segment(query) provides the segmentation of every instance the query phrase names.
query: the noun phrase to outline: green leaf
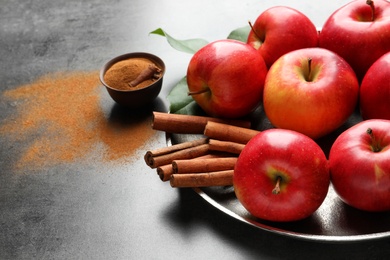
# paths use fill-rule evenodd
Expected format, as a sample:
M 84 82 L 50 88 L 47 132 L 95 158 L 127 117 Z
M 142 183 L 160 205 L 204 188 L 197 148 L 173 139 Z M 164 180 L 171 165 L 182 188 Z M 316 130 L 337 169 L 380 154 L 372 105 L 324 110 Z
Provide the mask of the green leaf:
M 192 115 L 206 116 L 205 112 L 204 112 L 196 102 L 191 102 L 186 106 L 175 112 L 175 114 L 179 114 Z
M 234 30 L 229 34 L 227 38 L 237 40 L 243 42 L 247 42 L 247 40 L 249 33 L 251 29 L 249 25 L 244 27 L 238 28 Z
M 172 89 L 169 93 L 167 97 L 168 100 L 170 104 L 169 111 L 172 113 L 178 114 L 197 115 L 204 113 L 192 97 L 188 95 L 188 87 L 186 79 L 186 77 L 183 77 Z
M 186 79 L 186 77 L 183 77 L 172 89 L 169 93 L 167 97 L 167 98 L 170 103 L 170 107 L 169 109 L 171 113 L 174 113 L 179 110 L 186 106 L 190 103 L 194 101 L 192 97 L 188 95 L 188 87 Z
M 174 49 L 188 53 L 193 54 L 197 52 L 197 51 L 208 43 L 206 40 L 202 39 L 195 39 L 181 40 L 175 39 L 168 34 L 163 30 L 159 28 L 149 33 L 154 34 L 166 37 L 166 38 L 168 42 Z

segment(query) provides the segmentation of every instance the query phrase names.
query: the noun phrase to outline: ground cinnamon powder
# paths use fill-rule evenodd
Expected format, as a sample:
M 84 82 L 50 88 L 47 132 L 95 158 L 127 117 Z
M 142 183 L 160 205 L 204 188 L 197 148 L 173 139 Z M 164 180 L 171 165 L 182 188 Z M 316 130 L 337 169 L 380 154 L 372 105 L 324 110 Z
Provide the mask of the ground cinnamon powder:
M 17 164 L 18 168 L 51 166 L 65 162 L 73 162 L 84 158 L 97 151 L 102 160 L 117 162 L 130 159 L 136 149 L 140 148 L 148 139 L 152 138 L 154 132 L 151 128 L 151 117 L 142 118 L 133 123 L 110 122 L 102 108 L 101 101 L 101 91 L 102 87 L 99 81 L 99 71 L 92 72 L 79 72 L 57 73 L 44 76 L 32 83 L 4 92 L 3 96 L 16 110 L 16 115 L 6 119 L 0 127 L 0 134 L 8 137 L 12 141 L 20 143 L 25 147 Z
M 136 79 L 139 74 L 146 69 L 151 65 L 157 66 L 158 65 L 149 60 L 145 58 L 130 58 L 116 63 L 110 67 L 107 71 L 104 76 L 104 81 L 111 87 L 120 90 L 134 90 L 143 88 L 152 84 L 156 79 L 152 78 L 148 79 L 133 87 L 130 86 L 129 83 Z

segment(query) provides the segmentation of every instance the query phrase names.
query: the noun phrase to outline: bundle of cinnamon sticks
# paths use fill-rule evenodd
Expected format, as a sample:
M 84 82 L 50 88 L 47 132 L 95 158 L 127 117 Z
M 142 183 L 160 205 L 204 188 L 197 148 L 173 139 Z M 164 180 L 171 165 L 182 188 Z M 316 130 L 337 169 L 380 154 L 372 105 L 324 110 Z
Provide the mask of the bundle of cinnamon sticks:
M 174 134 L 183 134 L 200 135 L 197 139 L 180 143 L 150 151 L 147 151 L 144 157 L 146 164 L 153 169 L 156 169 L 158 175 L 162 181 L 169 181 L 172 187 L 198 187 L 227 186 L 232 185 L 234 167 L 238 156 L 249 140 L 260 131 L 250 129 L 250 122 L 239 120 L 224 120 L 211 117 L 173 114 L 158 112 L 153 112 L 153 119 L 152 128 L 156 130 L 163 131 Z

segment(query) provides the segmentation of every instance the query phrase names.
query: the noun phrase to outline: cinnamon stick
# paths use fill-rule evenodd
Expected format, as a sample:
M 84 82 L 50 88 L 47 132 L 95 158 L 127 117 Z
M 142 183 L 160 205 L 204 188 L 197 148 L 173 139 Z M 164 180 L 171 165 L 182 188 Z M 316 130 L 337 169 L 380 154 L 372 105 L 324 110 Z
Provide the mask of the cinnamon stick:
M 149 151 L 147 151 L 144 157 L 146 163 L 150 166 L 153 162 L 153 157 L 155 157 L 167 154 L 181 150 L 188 148 L 197 146 L 199 145 L 208 143 L 208 138 L 202 138 L 198 139 L 177 144 Z
M 128 83 L 130 87 L 134 87 L 146 80 L 160 77 L 158 75 L 158 73 L 162 71 L 161 70 L 160 68 L 153 64 L 150 64 L 147 68 L 140 73 L 136 78 L 129 83 Z
M 206 154 L 195 158 L 193 159 L 200 159 L 217 158 L 234 157 L 237 157 L 237 155 L 225 152 L 215 151 L 213 151 L 209 150 L 209 153 Z
M 240 154 L 243 149 L 244 149 L 245 145 L 246 144 L 242 144 L 234 142 L 226 141 L 222 141 L 214 139 L 209 139 L 209 149 L 213 151 L 218 151 L 231 153 L 236 154 Z
M 175 173 L 174 170 L 173 165 L 174 161 L 172 163 L 158 167 L 157 168 L 157 173 L 162 181 L 164 182 L 169 180 L 171 176 L 171 175 Z M 226 155 L 227 156 L 231 156 L 231 154 L 223 153 L 210 153 L 197 157 L 193 159 L 188 159 L 176 160 L 179 161 L 189 161 L 193 160 L 202 161 L 205 159 L 224 159 Z M 231 158 L 233 158 L 237 160 L 236 156 Z
M 164 131 L 169 133 L 186 134 L 203 134 L 206 125 L 208 121 L 220 122 L 223 123 L 243 127 L 250 128 L 251 122 L 249 121 L 234 119 L 229 120 L 227 119 L 222 119 L 211 117 L 190 115 L 174 114 L 159 112 L 153 112 L 153 117 L 152 128 L 156 130 Z
M 158 167 L 157 168 L 157 173 L 162 181 L 164 182 L 169 181 L 171 176 L 174 172 L 172 165 L 173 164 L 169 164 L 165 165 L 162 166 Z
M 191 147 L 173 152 L 171 153 L 165 154 L 158 156 L 149 156 L 145 155 L 145 160 L 150 167 L 154 168 L 172 163 L 173 160 L 182 159 L 188 159 L 198 157 L 207 154 L 209 151 L 209 145 L 207 144 L 202 144 L 197 146 Z
M 186 187 L 201 187 L 224 186 L 228 186 L 233 184 L 233 176 L 234 170 L 228 170 L 224 171 L 220 171 L 205 173 L 180 174 L 173 174 L 170 179 L 170 183 L 171 187 L 183 188 Z
M 254 130 L 249 128 L 245 128 L 212 121 L 208 121 L 205 127 L 204 135 L 210 138 L 219 140 L 224 141 L 229 141 L 238 143 L 245 144 L 253 137 L 261 131 Z
M 209 172 L 227 170 L 233 170 L 237 159 L 236 157 L 227 157 L 225 158 L 198 158 L 182 160 L 174 160 L 172 163 L 172 167 L 173 173 L 192 173 Z

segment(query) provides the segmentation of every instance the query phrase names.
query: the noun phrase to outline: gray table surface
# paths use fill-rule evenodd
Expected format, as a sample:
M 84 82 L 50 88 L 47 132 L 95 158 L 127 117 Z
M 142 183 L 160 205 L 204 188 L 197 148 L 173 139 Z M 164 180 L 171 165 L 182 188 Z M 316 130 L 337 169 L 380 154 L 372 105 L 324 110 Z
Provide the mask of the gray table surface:
M 129 162 L 117 165 L 109 165 L 93 158 L 32 172 L 25 168 L 21 174 L 12 167 L 25 147 L 23 143 L 14 143 L 0 134 L 0 259 L 383 259 L 390 254 L 390 239 L 348 243 L 325 243 L 297 239 L 278 235 L 255 228 L 230 217 L 207 203 L 191 189 L 174 189 L 159 180 L 154 171 L 146 166 L 141 158 L 146 148 L 138 150 Z M 159 26 L 178 39 L 203 38 L 209 41 L 225 38 L 233 29 L 247 25 L 248 20 L 254 21 L 263 10 L 274 5 L 287 5 L 302 11 L 319 27 L 334 10 L 346 1 L 221 1 L 176 1 L 172 0 L 154 1 L 97 0 L 83 1 L 37 0 L 33 1 L 17 0 L 9 1 L 1 0 L 0 7 L 0 124 L 16 111 L 14 106 L 1 96 L 2 92 L 30 83 L 41 76 L 58 71 L 97 71 L 108 60 L 115 56 L 129 52 L 150 52 L 159 56 L 165 61 L 167 68 L 162 92 L 154 108 L 165 112 L 168 107 L 166 96 L 169 91 L 184 75 L 191 55 L 173 50 L 163 37 L 148 34 Z M 103 106 L 107 113 L 117 113 L 120 119 L 123 114 L 106 93 L 101 91 Z M 152 149 L 165 145 L 165 135 L 159 132 L 155 138 L 146 141 L 145 147 Z

